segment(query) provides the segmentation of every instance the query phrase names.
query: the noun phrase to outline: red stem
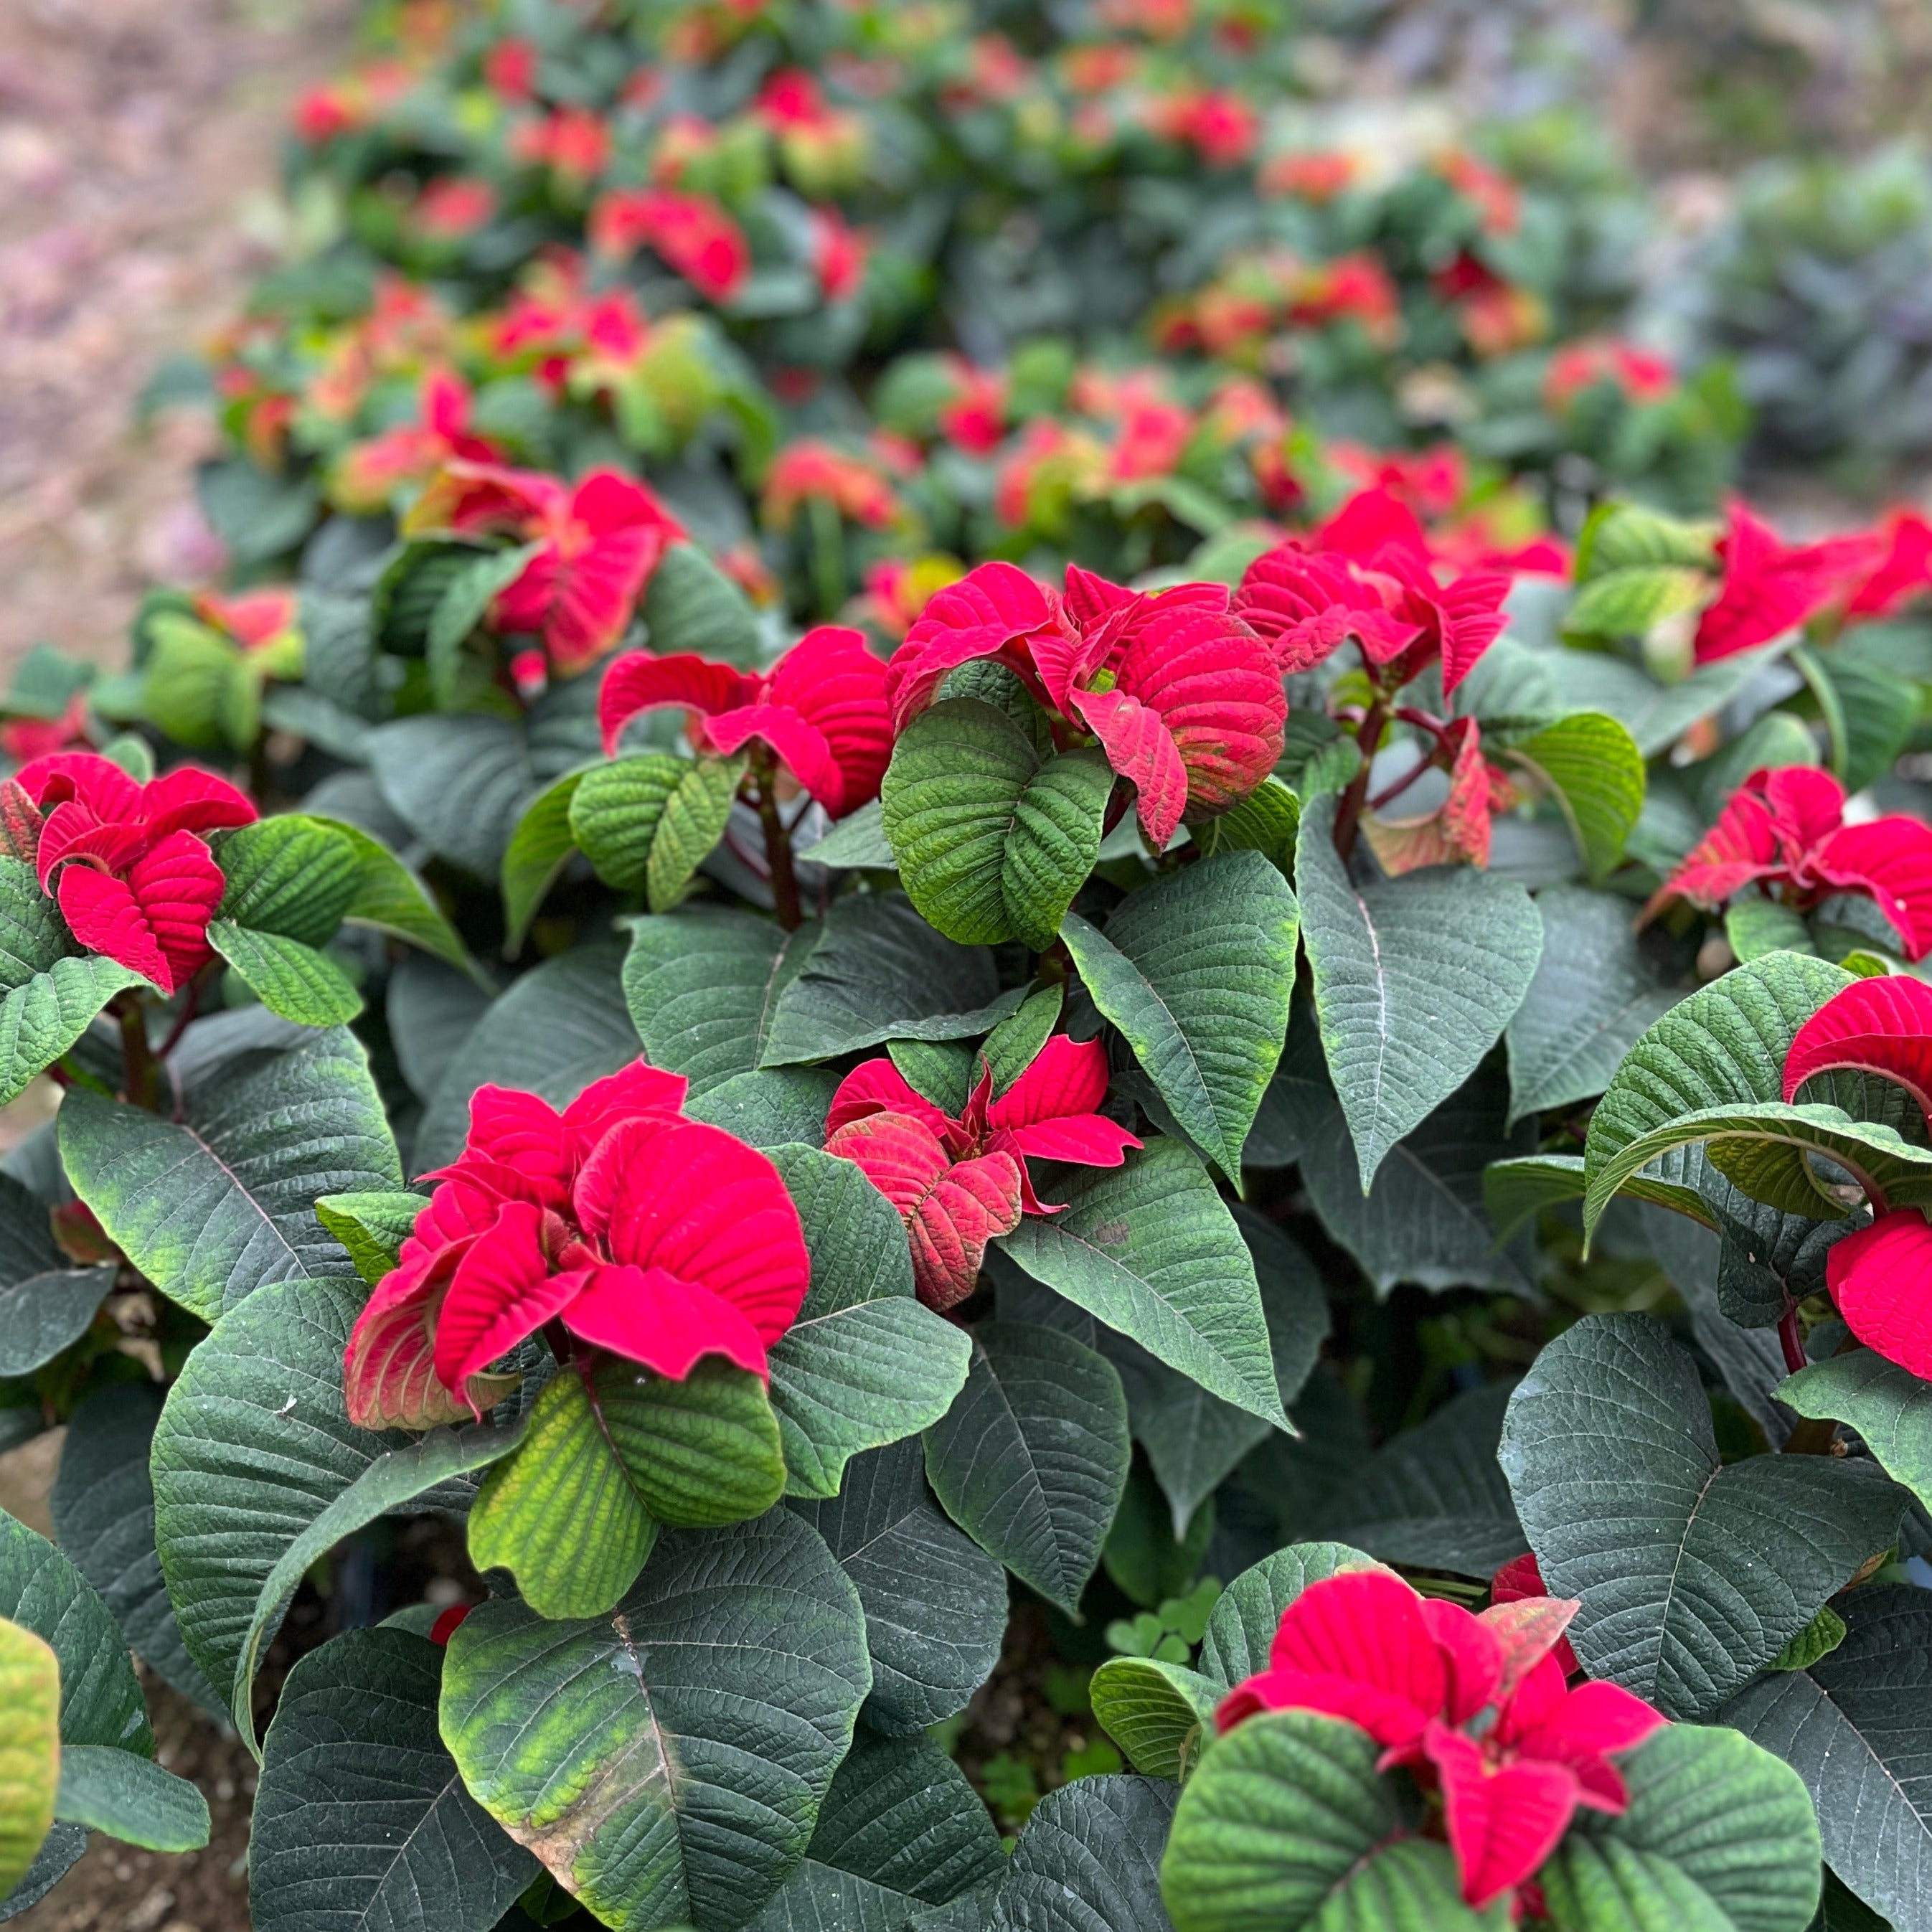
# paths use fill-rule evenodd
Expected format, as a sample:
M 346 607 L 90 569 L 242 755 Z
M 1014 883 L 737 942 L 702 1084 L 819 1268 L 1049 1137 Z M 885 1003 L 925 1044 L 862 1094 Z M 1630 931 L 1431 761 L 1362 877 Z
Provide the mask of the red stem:
M 1334 842 L 1338 854 L 1345 862 L 1351 857 L 1355 844 L 1361 813 L 1366 799 L 1373 756 L 1388 716 L 1385 698 L 1378 694 L 1365 714 L 1357 734 L 1357 743 L 1361 754 L 1361 766 L 1343 794 L 1334 826 Z
M 802 914 L 794 867 L 790 836 L 784 824 L 772 789 L 773 766 L 766 759 L 757 772 L 754 802 L 762 826 L 777 918 L 786 932 L 796 932 L 802 922 Z
M 1798 1312 L 1795 1306 L 1788 1306 L 1778 1322 L 1778 1331 L 1787 1372 L 1795 1374 L 1809 1365 L 1799 1329 Z

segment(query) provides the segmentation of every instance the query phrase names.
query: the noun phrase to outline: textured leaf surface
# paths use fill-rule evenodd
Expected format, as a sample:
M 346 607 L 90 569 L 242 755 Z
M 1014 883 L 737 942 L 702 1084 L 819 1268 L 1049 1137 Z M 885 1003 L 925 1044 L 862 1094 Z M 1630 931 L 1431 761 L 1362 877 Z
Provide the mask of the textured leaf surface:
M 1224 1692 L 1203 1675 L 1178 1664 L 1153 1658 L 1120 1656 L 1108 1658 L 1094 1672 L 1088 1690 L 1095 1720 L 1121 1749 L 1132 1767 L 1142 1775 L 1180 1780 L 1195 1758 L 1212 1727 L 1214 1710 Z
M 363 1279 L 374 1286 L 394 1267 L 400 1247 L 428 1200 L 428 1196 L 404 1190 L 386 1190 L 320 1196 L 316 1204 L 316 1220 L 341 1244 Z
M 1299 1932 L 1301 1928 L 1348 1928 L 1348 1932 L 1462 1932 L 1508 1924 L 1505 1907 L 1478 1916 L 1462 1904 L 1454 1858 L 1447 1847 L 1409 1836 L 1397 1811 L 1394 1782 L 1377 1774 L 1378 1744 L 1358 1727 L 1307 1712 L 1289 1711 L 1252 1717 L 1219 1741 L 1181 1792 L 1162 1871 L 1162 1891 L 1178 1932 Z
M 809 925 L 790 939 L 776 922 L 734 910 L 694 908 L 674 914 L 640 917 L 631 922 L 631 946 L 622 970 L 622 989 L 646 1055 L 652 1064 L 687 1076 L 694 1096 L 760 1066 L 779 996 L 818 941 L 818 930 Z
M 944 1416 L 965 1382 L 971 1349 L 964 1330 L 926 1308 L 916 1298 L 904 1225 L 890 1204 L 854 1166 L 802 1146 L 777 1148 L 772 1156 L 797 1208 L 812 1266 L 811 1284 L 795 1323 L 770 1352 L 771 1402 L 778 1419 L 791 1492 L 813 1497 L 836 1495 L 848 1457 L 916 1433 Z
M 815 1533 L 786 1510 L 726 1532 L 668 1533 L 634 1588 L 608 1618 L 548 1622 L 513 1600 L 482 1604 L 452 1634 L 445 1666 L 440 1728 L 478 1802 L 609 1924 L 620 1930 L 689 1924 L 701 1932 L 726 1932 L 752 1917 L 800 1861 L 871 1681 L 856 1592 Z
M 344 1275 L 352 1271 L 340 1246 L 315 1220 L 314 1202 L 323 1194 L 396 1188 L 403 1178 L 393 1139 L 361 1044 L 345 1030 L 330 1028 L 281 1053 L 247 1054 L 190 1096 L 183 1120 L 170 1120 L 76 1089 L 58 1117 L 62 1160 L 75 1189 L 124 1252 L 161 1292 L 210 1322 L 268 1282 Z
M 1221 1398 L 1279 1426 L 1286 1426 L 1253 1260 L 1232 1216 L 1200 1162 L 1179 1142 L 1162 1138 L 1129 1155 L 1121 1168 L 1089 1171 L 1060 1190 L 1066 1209 L 1054 1216 L 1030 1216 L 997 1246 L 1028 1273 Z
M 1510 1390 L 1498 1384 L 1460 1394 L 1418 1426 L 1397 1434 L 1333 1498 L 1321 1515 L 1323 1531 L 1379 1558 L 1485 1577 L 1528 1546 L 1496 1454 Z
M 694 872 L 722 835 L 746 764 L 744 759 L 697 760 L 655 752 L 640 754 L 593 768 L 581 775 L 568 805 L 569 825 L 574 839 L 606 882 L 622 892 L 646 891 L 652 913 L 667 912 L 683 896 Z
M 1283 1047 L 1293 988 L 1298 915 L 1296 899 L 1278 870 L 1258 852 L 1233 852 L 1197 862 L 1130 896 L 1109 918 L 1104 936 L 1076 914 L 1066 919 L 1064 937 L 1096 1006 L 1121 1030 L 1183 1130 L 1238 1185 L 1242 1148 Z
M 1630 1796 L 1629 1810 L 1615 1819 L 1586 1811 L 1538 1876 L 1562 1932 L 1642 1932 L 1664 1924 L 1690 1932 L 1804 1932 L 1820 1896 L 1817 1826 L 1803 1785 L 1786 1766 L 1732 1730 L 1676 1724 L 1621 1761 Z
M 899 736 L 880 790 L 883 824 L 902 880 L 914 907 L 940 931 L 964 944 L 990 944 L 1016 937 L 1037 950 L 1051 944 L 1068 907 L 1096 862 L 1113 774 L 1102 757 L 1089 751 L 1042 757 L 1029 736 L 1006 713 L 975 698 L 947 700 L 920 714 Z
M 0 1511 L 0 1616 L 41 1637 L 52 1648 L 59 1666 L 60 1732 L 63 1744 L 95 1744 L 151 1754 L 154 1746 L 138 1683 L 114 1618 L 65 1553 L 12 1517 Z
M 1631 932 L 1629 902 L 1613 896 L 1558 886 L 1543 892 L 1536 900 L 1546 934 L 1544 955 L 1522 1003 L 1507 1028 L 1510 1085 L 1510 1123 L 1534 1112 L 1594 1096 L 1607 1088 L 1626 1053 L 1680 997 L 1652 970 Z
M 122 991 L 150 984 L 142 975 L 105 957 L 57 958 L 50 967 L 10 988 L 0 1000 L 0 1105 L 17 1097 L 32 1080 L 73 1048 L 106 1003 Z
M 10 1621 L 0 1620 L 0 1697 L 8 1713 L 8 1724 L 0 1732 L 0 1900 L 4 1900 L 26 1875 L 53 1821 L 55 1793 L 60 1775 L 59 1703 L 60 1684 L 58 1662 L 47 1642 L 34 1632 Z
M 554 1106 L 562 1107 L 589 1084 L 637 1058 L 640 1048 L 618 982 L 622 956 L 616 946 L 598 944 L 568 952 L 520 976 L 486 1010 L 452 1063 L 418 1130 L 414 1152 L 416 1171 L 426 1172 L 448 1162 L 459 1154 L 469 1126 L 469 1100 L 478 1086 L 488 1083 L 536 1092 Z
M 370 766 L 388 804 L 430 850 L 482 880 L 495 880 L 524 806 L 538 787 L 523 728 L 507 718 L 472 714 L 414 717 L 383 725 L 370 733 L 365 745 Z
M 640 607 L 652 650 L 658 654 L 685 651 L 719 659 L 748 670 L 757 663 L 761 640 L 758 616 L 743 590 L 727 577 L 706 553 L 693 543 L 681 542 L 670 545 L 649 580 Z
M 1557 797 L 1592 879 L 1598 881 L 1615 869 L 1623 857 L 1624 845 L 1642 810 L 1646 788 L 1644 756 L 1624 725 L 1600 712 L 1573 713 L 1510 746 L 1507 760 L 1524 766 Z
M 1723 1719 L 1793 1767 L 1810 1794 L 1827 1862 L 1857 1895 L 1899 1928 L 1925 1924 L 1932 1910 L 1932 1719 L 1928 1717 L 1928 1690 L 1932 1689 L 1932 1600 L 1910 1586 L 1867 1586 L 1840 1600 L 1848 1633 L 1844 1644 L 1804 1671 L 1779 1672 L 1750 1684 L 1724 1709 Z
M 289 813 L 240 826 L 222 840 L 219 856 L 226 886 L 219 910 L 222 920 L 262 933 L 284 936 L 315 948 L 325 945 L 333 936 L 356 895 L 363 861 L 348 832 L 326 820 Z
M 1894 1480 L 1908 1486 L 1922 1504 L 1932 1508 L 1932 1386 L 1868 1349 L 1860 1348 L 1803 1369 L 1778 1387 L 1778 1399 L 1802 1417 L 1840 1420 L 1855 1428 L 1872 1454 Z
M 1020 1000 L 1018 993 L 1000 995 L 992 956 L 982 948 L 959 946 L 929 926 L 904 897 L 896 895 L 849 898 L 838 902 L 825 917 L 818 943 L 780 992 L 760 1064 L 770 1066 L 826 1058 L 880 1043 L 887 1039 L 948 1040 L 982 1034 Z
M 320 1027 L 345 1024 L 362 1011 L 363 998 L 339 961 L 296 939 L 251 929 L 225 918 L 211 921 L 207 932 L 210 944 L 271 1012 L 298 1024 Z
M 1324 1050 L 1355 1146 L 1364 1192 L 1388 1151 L 1467 1080 L 1521 1005 L 1542 955 L 1542 926 L 1533 903 L 1520 885 L 1472 868 L 1436 868 L 1362 889 L 1353 886 L 1332 845 L 1333 805 L 1324 800 L 1310 806 L 1299 834 L 1297 881 Z
M 848 1465 L 836 1499 L 794 1501 L 790 1507 L 818 1532 L 852 1580 L 864 1607 L 874 1687 L 861 1714 L 872 1730 L 896 1736 L 923 1730 L 962 1710 L 998 1661 L 1007 1615 L 1007 1588 L 1002 1568 L 946 1518 L 928 1495 L 921 1444 L 909 1439 L 857 1457 Z
M 997 1932 L 1169 1932 L 1160 1894 L 1160 1856 L 1174 1809 L 1174 1792 L 1166 1784 L 1129 1775 L 1082 1778 L 1049 1795 L 1034 1809 L 1012 1852 L 994 1918 Z
M 175 1852 L 196 1850 L 208 1843 L 211 1822 L 206 1802 L 194 1786 L 136 1753 L 106 1746 L 67 1745 L 62 1750 L 56 1814 L 64 1821 L 100 1831 L 123 1841 L 153 1850 Z
M 926 1472 L 942 1506 L 968 1534 L 1041 1594 L 1070 1614 L 1096 1565 L 1125 1484 L 1130 1456 L 1125 1401 L 1117 1373 L 1105 1358 L 1066 1334 L 1029 1324 L 996 1321 L 980 1324 L 974 1336 L 971 1366 L 964 1388 L 946 1415 L 926 1432 Z
M 1222 1694 L 1250 1676 L 1268 1668 L 1269 1649 L 1283 1612 L 1310 1585 L 1342 1573 L 1383 1567 L 1364 1552 L 1343 1543 L 1318 1541 L 1298 1543 L 1275 1552 L 1234 1578 L 1211 1610 L 1197 1660 L 1203 1677 Z
M 265 1742 L 250 1864 L 250 1903 L 255 1932 L 334 1932 L 350 1925 L 379 1932 L 470 1932 L 494 1924 L 540 1868 L 468 1795 L 437 1729 L 442 1654 L 423 1638 L 398 1629 L 349 1630 L 300 1659 L 286 1680 Z
M 815 1148 L 824 1140 L 830 1106 L 839 1080 L 830 1069 L 797 1066 L 757 1070 L 732 1076 L 686 1100 L 686 1111 L 691 1117 L 719 1126 L 752 1146 L 769 1152 L 792 1143 Z
M 87 1331 L 103 1299 L 114 1286 L 116 1271 L 112 1266 L 59 1268 L 33 1275 L 0 1288 L 0 1376 L 22 1376 L 51 1360 Z
M 351 923 L 364 924 L 401 938 L 474 978 L 477 970 L 461 940 L 422 882 L 396 856 L 363 828 L 335 818 L 320 820 L 349 838 L 361 866 L 356 890 L 344 916 Z
M 505 950 L 511 956 L 520 950 L 549 890 L 578 848 L 570 814 L 575 793 L 584 773 L 571 771 L 546 787 L 525 804 L 505 850 L 500 874 L 506 928 Z
M 411 1444 L 409 1436 L 360 1430 L 347 1420 L 343 1389 L 343 1352 L 364 1291 L 352 1274 L 347 1279 L 292 1280 L 268 1286 L 234 1310 L 195 1348 L 170 1394 L 154 1438 L 152 1457 L 158 1549 L 184 1645 L 214 1686 L 232 1687 L 265 1586 L 281 1556 L 379 1456 Z M 446 1494 L 424 1502 L 449 1507 Z
M 1904 1494 L 1871 1463 L 1809 1456 L 1758 1456 L 1724 1467 L 1693 1359 L 1647 1316 L 1588 1316 L 1544 1349 L 1510 1400 L 1499 1456 L 1550 1593 L 1582 1600 L 1569 1636 L 1586 1671 L 1624 1684 L 1675 1718 L 1708 1718 L 1807 1625 L 1821 1605 L 1895 1536 Z
M 148 1466 L 151 1444 L 165 1396 L 163 1388 L 148 1383 L 116 1383 L 95 1389 L 82 1399 L 71 1418 L 50 1502 L 56 1538 L 113 1615 L 129 1647 L 178 1690 L 212 1711 L 223 1710 L 224 1700 L 186 1651 L 168 1598 L 156 1549 L 154 1505 Z

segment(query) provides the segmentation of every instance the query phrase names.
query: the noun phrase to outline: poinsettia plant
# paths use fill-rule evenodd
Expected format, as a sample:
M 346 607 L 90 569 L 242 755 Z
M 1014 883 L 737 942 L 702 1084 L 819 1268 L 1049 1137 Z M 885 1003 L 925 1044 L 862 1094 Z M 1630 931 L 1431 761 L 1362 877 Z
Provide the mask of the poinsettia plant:
M 1932 540 L 1917 512 L 1801 542 L 1720 487 L 1723 383 L 1622 339 L 1606 296 L 1508 168 L 1432 150 L 1378 179 L 1276 125 L 1284 43 L 1268 9 L 1130 3 L 954 32 L 928 9 L 658 4 L 406 14 L 397 51 L 304 102 L 296 172 L 341 224 L 319 256 L 279 272 L 217 360 L 233 453 L 206 480 L 231 586 L 149 598 L 124 674 L 30 657 L 0 710 L 0 1094 L 48 1077 L 58 1112 L 0 1162 L 0 1446 L 65 1425 L 50 1541 L 0 1518 L 0 1915 L 46 1893 L 95 1831 L 170 1850 L 206 1833 L 194 1794 L 159 1768 L 130 1653 L 260 1756 L 248 1886 L 260 1932 L 395 1917 L 428 1932 L 877 1924 L 1222 1932 L 1679 1924 L 1738 1932 L 1928 1919 L 1928 1572 L 1932 844 L 1921 782 L 1932 684 Z M 1311 427 L 1346 392 L 1382 447 Z M 390 1561 L 404 1518 L 436 1575 Z M 1411 416 L 1424 368 L 1454 406 Z

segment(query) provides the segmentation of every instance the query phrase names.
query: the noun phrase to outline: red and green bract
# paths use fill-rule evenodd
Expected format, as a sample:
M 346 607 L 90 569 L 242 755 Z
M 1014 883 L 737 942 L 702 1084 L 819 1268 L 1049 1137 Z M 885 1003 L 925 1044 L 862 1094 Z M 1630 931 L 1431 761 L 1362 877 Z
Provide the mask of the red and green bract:
M 886 668 L 856 630 L 822 626 L 810 632 L 761 676 L 689 652 L 657 657 L 640 652 L 622 656 L 608 670 L 600 694 L 599 716 L 607 752 L 614 753 L 625 727 L 634 716 L 664 706 L 682 706 L 690 715 L 688 733 L 695 749 L 729 756 L 754 739 L 770 747 L 806 790 L 836 819 L 876 796 L 892 751 L 892 731 L 885 702 Z
M 1026 1163 L 1031 1158 L 1096 1166 L 1118 1166 L 1138 1138 L 1099 1111 L 1109 1078 L 1105 1048 L 1097 1040 L 1079 1043 L 1062 1034 L 1049 1039 L 1029 1066 L 996 1097 L 990 1069 L 983 1070 L 960 1116 L 950 1115 L 914 1088 L 888 1058 L 865 1062 L 841 1082 L 828 1112 L 826 1151 L 856 1164 L 899 1211 L 908 1228 L 916 1291 L 928 1305 L 942 1311 L 963 1300 L 975 1288 L 988 1240 L 1016 1228 L 1022 1214 L 1059 1212 L 1035 1194 Z
M 1271 1646 L 1269 1668 L 1238 1684 L 1218 1708 L 1216 1723 L 1223 1732 L 1260 1712 L 1313 1710 L 1358 1726 L 1384 1747 L 1382 1767 L 1406 1766 L 1423 1787 L 1440 1789 L 1448 1840 L 1459 1864 L 1466 1900 L 1480 1910 L 1526 1883 L 1555 1850 L 1580 1806 L 1615 1815 L 1628 1808 L 1628 1791 L 1610 1756 L 1634 1748 L 1666 1722 L 1661 1715 L 1634 1694 L 1604 1682 L 1569 1686 L 1554 1649 L 1576 1604 L 1544 1598 L 1499 1605 L 1478 1616 L 1447 1600 L 1424 1598 L 1392 1574 L 1360 1570 L 1313 1583 L 1285 1611 Z
M 241 826 L 257 818 L 255 806 L 227 782 L 192 766 L 182 766 L 144 785 L 105 757 L 88 752 L 56 752 L 22 766 L 14 782 L 42 814 L 34 862 L 41 889 L 55 898 L 70 929 L 82 945 L 142 974 L 169 994 L 177 992 L 213 956 L 206 933 L 225 892 L 224 875 L 200 833 Z
M 685 1080 L 639 1062 L 589 1087 L 560 1114 L 533 1094 L 485 1085 L 472 1098 L 470 1131 L 461 1156 L 426 1179 L 441 1182 L 352 1330 L 344 1358 L 349 1414 L 360 1426 L 425 1428 L 481 1410 L 514 1384 L 489 1366 L 548 1324 L 559 1323 L 574 1347 L 609 1352 L 680 1381 L 708 1355 L 764 1376 L 770 1346 L 790 1327 L 809 1283 L 809 1263 L 796 1208 L 771 1162 L 721 1129 L 682 1118 Z

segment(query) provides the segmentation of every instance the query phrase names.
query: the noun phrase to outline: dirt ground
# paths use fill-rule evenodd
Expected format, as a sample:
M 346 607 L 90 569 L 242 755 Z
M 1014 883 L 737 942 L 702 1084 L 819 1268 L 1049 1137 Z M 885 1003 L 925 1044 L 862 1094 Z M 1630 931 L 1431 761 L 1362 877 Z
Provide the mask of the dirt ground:
M 111 661 L 143 586 L 209 574 L 220 560 L 193 505 L 192 470 L 211 436 L 204 422 L 176 414 L 141 430 L 134 420 L 139 394 L 166 356 L 194 346 L 232 314 L 276 243 L 272 191 L 286 112 L 299 89 L 338 68 L 350 50 L 350 0 L 0 0 L 0 673 L 39 638 Z M 214 1821 L 210 1847 L 182 1857 L 148 1853 L 100 1839 L 46 1900 L 11 1922 L 22 1932 L 246 1932 L 247 1816 L 254 1768 L 240 1745 L 164 1686 L 148 1684 L 161 1762 L 201 1786 Z M 45 1496 L 58 1448 L 53 1436 L 0 1458 L 0 1504 L 45 1530 Z
M 38 638 L 110 659 L 145 584 L 204 574 L 220 558 L 192 502 L 191 472 L 212 432 L 206 422 L 179 412 L 140 433 L 132 421 L 136 398 L 166 355 L 193 347 L 232 314 L 275 241 L 273 196 L 284 116 L 298 91 L 338 67 L 350 47 L 350 0 L 0 0 L 0 672 Z

